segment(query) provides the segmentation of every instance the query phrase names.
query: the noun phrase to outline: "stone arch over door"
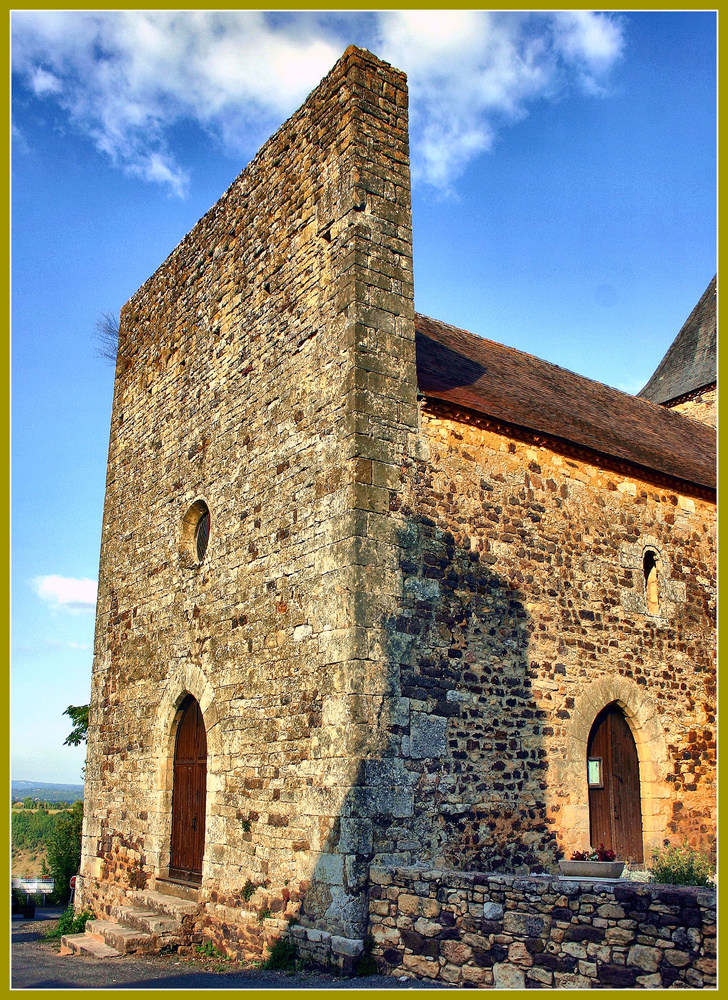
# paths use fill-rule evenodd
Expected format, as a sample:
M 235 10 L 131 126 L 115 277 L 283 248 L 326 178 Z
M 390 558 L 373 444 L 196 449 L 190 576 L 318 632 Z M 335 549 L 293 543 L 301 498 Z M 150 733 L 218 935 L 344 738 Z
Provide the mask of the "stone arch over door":
M 629 678 L 614 676 L 587 683 L 576 698 L 567 730 L 566 755 L 563 782 L 569 786 L 569 805 L 564 811 L 563 826 L 579 843 L 572 844 L 574 849 L 588 842 L 590 833 L 589 792 L 587 778 L 587 753 L 590 733 L 599 713 L 613 703 L 621 709 L 635 743 L 639 764 L 643 843 L 645 859 L 649 859 L 653 848 L 661 846 L 670 815 L 671 801 L 669 782 L 670 763 L 663 728 L 655 705 L 648 693 Z
M 156 719 L 154 746 L 158 754 L 158 773 L 157 782 L 158 794 L 156 851 L 153 859 L 156 876 L 166 876 L 170 873 L 175 752 L 179 724 L 191 696 L 199 705 L 204 725 L 207 747 L 205 822 L 205 858 L 209 856 L 209 848 L 219 840 L 215 826 L 215 819 L 219 814 L 219 792 L 216 777 L 219 773 L 219 764 L 222 753 L 220 729 L 217 706 L 212 688 L 204 672 L 197 665 L 187 664 L 170 671 L 166 680 Z M 205 859 L 202 869 L 202 880 L 204 885 L 207 863 Z

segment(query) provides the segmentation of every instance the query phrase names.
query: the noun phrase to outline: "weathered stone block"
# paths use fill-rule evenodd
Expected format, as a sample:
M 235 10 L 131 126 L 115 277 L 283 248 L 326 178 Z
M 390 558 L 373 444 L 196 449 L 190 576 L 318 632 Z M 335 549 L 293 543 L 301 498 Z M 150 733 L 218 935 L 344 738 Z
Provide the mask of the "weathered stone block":
M 506 933 L 526 937 L 536 937 L 540 935 L 544 929 L 545 923 L 542 917 L 514 911 L 507 911 L 503 919 L 503 928 Z
M 338 935 L 332 935 L 331 940 L 331 949 L 336 954 L 357 957 L 363 953 L 364 948 L 364 944 L 363 940 L 346 938 Z
M 659 949 L 635 945 L 628 951 L 627 962 L 628 966 L 634 966 L 648 973 L 655 973 L 659 968 L 662 958 L 662 953 Z
M 502 905 L 494 902 L 486 902 L 483 907 L 483 919 L 489 921 L 494 921 L 501 920 L 503 916 L 504 910 Z
M 494 987 L 501 989 L 525 989 L 525 971 L 507 963 L 498 963 L 493 966 Z
M 439 758 L 446 752 L 446 736 L 447 718 L 413 711 L 410 714 L 410 729 L 409 756 L 413 758 Z

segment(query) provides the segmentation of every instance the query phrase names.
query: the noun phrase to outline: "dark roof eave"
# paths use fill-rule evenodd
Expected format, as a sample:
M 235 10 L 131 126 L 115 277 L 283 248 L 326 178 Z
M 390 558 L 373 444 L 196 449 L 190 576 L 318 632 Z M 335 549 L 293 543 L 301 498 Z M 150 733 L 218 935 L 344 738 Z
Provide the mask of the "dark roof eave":
M 710 490 L 715 490 L 716 435 L 715 430 L 652 402 L 619 391 L 532 356 L 417 313 L 415 317 L 418 386 L 422 394 L 477 413 L 504 426 L 526 428 L 531 433 L 569 442 L 573 446 L 643 469 Z
M 717 388 L 717 379 L 706 383 L 660 403 L 658 405 L 669 408 L 681 402 L 689 400 L 709 390 L 713 390 Z M 638 397 L 642 399 L 647 397 Z
M 478 421 L 485 421 L 504 433 L 511 432 L 514 436 L 538 442 L 547 441 L 553 445 L 553 449 L 564 454 L 577 455 L 593 460 L 595 464 L 603 464 L 639 479 L 669 484 L 677 491 L 691 492 L 696 490 L 710 500 L 715 500 L 717 490 L 715 481 L 705 482 L 694 479 L 686 479 L 672 472 L 640 464 L 629 458 L 602 451 L 546 431 L 505 421 L 489 415 L 482 410 L 468 406 L 432 392 L 420 390 L 418 395 L 429 404 L 436 404 L 452 411 L 462 411 L 470 415 Z

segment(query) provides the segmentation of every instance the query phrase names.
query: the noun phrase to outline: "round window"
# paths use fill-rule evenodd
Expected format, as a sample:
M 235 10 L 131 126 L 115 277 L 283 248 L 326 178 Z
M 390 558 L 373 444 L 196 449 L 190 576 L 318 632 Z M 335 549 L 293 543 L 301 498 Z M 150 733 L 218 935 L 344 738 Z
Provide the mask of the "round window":
M 210 511 L 203 500 L 199 500 L 192 504 L 183 518 L 180 545 L 180 557 L 183 565 L 192 568 L 200 565 L 205 557 L 208 545 L 210 530 Z

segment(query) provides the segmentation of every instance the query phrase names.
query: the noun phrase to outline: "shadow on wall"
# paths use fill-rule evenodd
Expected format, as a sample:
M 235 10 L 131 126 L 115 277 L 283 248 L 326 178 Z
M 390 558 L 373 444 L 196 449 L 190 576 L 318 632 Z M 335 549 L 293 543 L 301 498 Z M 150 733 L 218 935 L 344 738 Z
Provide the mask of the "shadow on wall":
M 380 664 L 383 691 L 378 708 L 378 732 L 371 741 L 381 748 L 362 759 L 329 838 L 329 853 L 319 856 L 301 911 L 302 920 L 347 936 L 361 936 L 367 927 L 366 896 L 370 864 L 410 865 L 419 862 L 447 868 L 508 873 L 539 871 L 556 861 L 556 839 L 546 824 L 546 763 L 542 740 L 543 715 L 533 698 L 529 665 L 530 619 L 519 590 L 490 570 L 494 560 L 477 540 L 441 527 L 434 518 L 405 509 L 398 539 L 400 592 L 393 615 L 391 595 L 381 617 L 386 657 Z M 457 495 L 439 498 L 445 508 L 457 504 Z

